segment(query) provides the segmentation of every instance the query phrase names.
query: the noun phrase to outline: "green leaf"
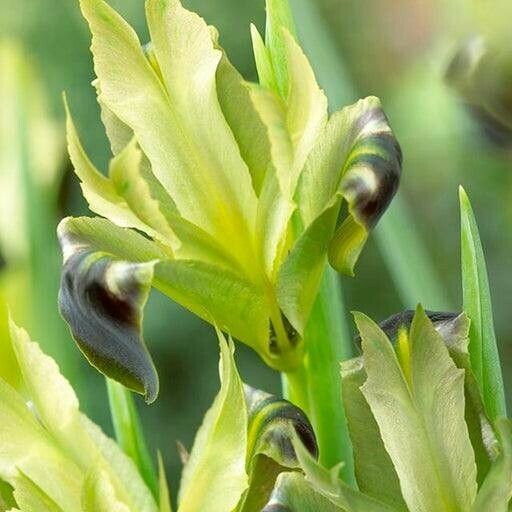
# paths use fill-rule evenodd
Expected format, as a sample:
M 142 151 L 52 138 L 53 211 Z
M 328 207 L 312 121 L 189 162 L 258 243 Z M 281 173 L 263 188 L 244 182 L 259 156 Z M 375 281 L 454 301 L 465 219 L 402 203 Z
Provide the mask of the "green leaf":
M 97 467 L 93 466 L 86 476 L 82 496 L 82 508 L 84 512 L 130 512 L 129 508 L 117 498 L 114 487 L 109 480 L 108 473 L 102 470 L 101 466 Z
M 367 380 L 361 389 L 378 424 L 385 447 L 393 462 L 398 475 L 403 496 L 409 508 L 416 510 L 469 510 L 476 495 L 476 468 L 474 455 L 464 417 L 464 372 L 455 366 L 441 337 L 436 331 L 423 310 L 419 307 L 413 321 L 409 338 L 405 340 L 404 357 L 400 364 L 388 338 L 371 320 L 359 313 L 354 316 L 361 336 Z M 401 364 L 408 368 L 404 375 Z
M 111 415 L 117 442 L 121 449 L 134 461 L 141 475 L 155 497 L 158 497 L 158 483 L 157 478 L 151 457 L 148 450 L 140 421 L 133 398 L 128 390 L 121 385 L 109 379 L 106 379 Z
M 297 473 L 282 473 L 278 478 L 275 489 L 269 502 L 261 512 L 334 512 L 343 510 L 315 491 L 313 487 L 309 484 L 301 474 Z
M 169 490 L 163 461 L 163 460 L 161 455 L 159 451 L 158 456 L 158 462 L 159 484 L 159 512 L 172 512 L 172 509 Z
M 316 491 L 320 493 L 332 503 L 346 512 L 394 512 L 394 509 L 354 489 L 338 478 L 338 475 L 342 464 L 341 463 L 329 470 L 322 466 L 314 459 L 303 445 L 297 437 L 294 443 L 295 450 L 307 480 Z
M 461 214 L 461 258 L 464 310 L 471 321 L 469 340 L 469 351 L 473 370 L 482 394 L 486 411 L 492 421 L 498 417 L 506 415 L 506 408 L 503 381 L 493 321 L 491 298 L 484 255 L 475 218 L 468 197 L 461 187 L 459 191 Z
M 507 512 L 509 509 L 509 504 L 512 497 L 512 425 L 509 419 L 499 418 L 496 422 L 496 426 L 501 447 L 501 453 L 493 464 L 486 478 L 481 487 L 471 510 L 474 512 Z
M 246 460 L 246 466 L 249 476 L 249 486 L 236 511 L 243 512 L 250 512 L 262 509 L 268 501 L 278 475 L 287 469 L 299 469 L 300 465 L 296 455 L 293 443 L 294 438 L 298 435 L 306 448 L 313 457 L 318 458 L 318 447 L 312 426 L 302 410 L 285 400 L 273 396 L 245 385 L 245 394 L 248 411 L 248 442 Z
M 15 477 L 13 485 L 15 489 L 14 494 L 17 504 L 23 512 L 63 512 L 61 508 L 38 486 L 20 471 L 19 476 Z
M 228 343 L 219 332 L 221 357 L 219 371 L 221 383 L 221 388 L 212 406 L 208 411 L 198 432 L 188 461 L 183 470 L 179 494 L 179 512 L 194 512 L 200 510 L 208 510 L 212 512 L 223 512 L 234 509 L 248 485 L 248 479 L 245 468 L 245 457 L 247 445 L 247 415 L 243 387 L 234 362 L 232 341 Z
M 348 203 L 349 215 L 338 229 L 332 240 L 329 252 L 329 260 L 334 269 L 353 276 L 353 269 L 370 231 L 381 217 L 396 192 L 401 171 L 402 156 L 400 148 L 392 132 L 379 100 L 374 97 L 368 97 L 338 112 L 331 117 L 319 141 L 308 158 L 298 186 L 298 192 L 301 215 L 306 226 L 316 218 L 337 193 L 341 193 Z

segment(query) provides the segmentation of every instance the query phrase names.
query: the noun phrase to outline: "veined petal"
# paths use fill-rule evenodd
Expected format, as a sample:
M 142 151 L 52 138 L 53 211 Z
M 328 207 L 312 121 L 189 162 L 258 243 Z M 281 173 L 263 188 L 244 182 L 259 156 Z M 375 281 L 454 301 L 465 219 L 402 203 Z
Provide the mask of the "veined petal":
M 116 494 L 130 506 L 130 511 L 145 512 L 156 512 L 156 504 L 150 490 L 148 489 L 134 464 L 113 441 L 108 439 L 97 426 L 80 413 L 77 397 L 68 381 L 62 376 L 56 363 L 52 358 L 43 353 L 39 345 L 31 340 L 26 332 L 14 324 L 11 319 L 10 324 L 11 340 L 23 378 L 24 386 L 31 400 L 31 411 L 37 419 L 37 425 L 43 427 L 46 439 L 70 462 L 74 463 L 82 475 L 79 482 L 83 482 L 83 474 L 93 465 L 101 463 L 116 489 Z M 38 456 L 44 471 L 43 475 L 34 471 L 29 459 L 27 466 L 17 463 L 28 478 L 60 506 L 62 502 L 60 491 L 56 494 L 53 485 L 49 485 L 46 476 L 53 479 L 54 473 L 46 468 L 48 461 L 38 450 L 34 449 L 34 455 Z M 69 464 L 63 466 L 69 470 Z M 27 454 L 22 452 L 22 459 Z M 68 510 L 69 506 L 62 509 Z
M 293 246 L 280 268 L 277 280 L 277 296 L 280 307 L 287 318 L 296 330 L 302 335 L 318 292 L 318 288 L 325 268 L 329 243 L 335 228 L 341 199 L 335 196 L 331 203 L 307 228 L 300 236 Z
M 239 268 L 239 263 L 230 251 L 210 235 L 178 214 L 168 197 L 162 197 L 166 192 L 159 186 L 151 172 L 148 161 L 138 148 L 133 137 L 111 160 L 109 178 L 105 177 L 93 166 L 80 143 L 70 115 L 68 121 L 68 141 L 70 153 L 76 172 L 82 183 L 82 189 L 92 211 L 109 219 L 120 227 L 135 227 L 163 244 L 170 256 L 174 253 L 175 257 L 201 260 L 228 267 Z M 114 126 L 121 122 L 110 113 L 109 129 L 115 148 L 119 150 L 120 144 L 125 141 L 123 136 L 116 138 L 123 128 Z
M 39 487 L 59 506 L 64 510 L 80 510 L 79 496 L 83 478 L 79 467 L 61 451 L 34 416 L 21 396 L 12 388 L 0 379 L 0 435 L 3 441 L 0 447 L 0 478 L 5 482 L 13 484 L 20 471 Z
M 363 314 L 356 314 L 356 322 L 363 341 L 364 361 L 367 379 L 361 390 L 378 425 L 383 442 L 396 470 L 405 502 L 410 509 L 425 511 L 446 509 L 469 510 L 476 496 L 477 486 L 475 457 L 465 420 L 464 371 L 456 367 L 443 341 L 422 309 L 418 307 L 408 336 L 404 330 L 405 339 L 397 356 L 385 334 Z
M 14 490 L 13 494 L 17 504 L 23 512 L 63 512 L 61 508 L 36 484 L 29 478 L 21 472 L 14 480 Z
M 273 492 L 270 500 L 262 510 L 261 512 L 342 512 L 340 508 L 316 491 L 312 485 L 306 481 L 305 477 L 299 473 L 295 472 L 287 472 L 279 475 Z
M 134 134 L 132 129 L 118 118 L 100 99 L 100 91 L 99 80 L 96 79 L 93 83 L 97 92 L 97 99 L 101 112 L 101 119 L 108 137 L 113 155 L 118 155 L 134 138 Z M 146 155 L 142 153 L 140 168 L 140 173 L 150 190 L 151 197 L 156 200 L 163 215 L 167 217 L 168 214 L 178 215 L 178 210 L 172 199 L 165 189 L 152 172 L 151 165 Z
M 155 238 L 161 239 L 163 235 L 165 241 L 169 241 L 174 248 L 179 247 L 179 242 L 160 208 L 158 201 L 152 197 L 150 186 L 143 176 L 142 169 L 143 155 L 137 145 L 136 139 L 132 138 L 122 151 L 111 160 L 109 168 L 109 176 L 115 190 L 125 201 L 128 206 L 135 214 L 143 222 L 152 228 L 156 234 Z
M 81 181 L 82 189 L 92 211 L 111 220 L 121 227 L 134 227 L 159 240 L 166 245 L 177 244 L 176 238 L 159 209 L 139 171 L 142 156 L 133 139 L 120 152 L 111 162 L 110 173 L 113 180 L 108 179 L 97 170 L 89 159 L 81 144 L 66 102 L 67 122 L 66 120 L 68 149 L 75 172 Z
M 282 192 L 274 169 L 270 168 L 266 175 L 258 202 L 256 229 L 256 237 L 264 270 L 272 282 L 275 280 L 283 257 L 287 250 L 290 236 L 290 221 L 297 205 L 291 200 L 286 198 Z
M 84 512 L 131 512 L 127 505 L 120 501 L 116 495 L 115 489 L 109 477 L 108 473 L 101 468 L 101 466 L 96 467 L 92 466 L 85 479 L 82 495 L 82 508 Z
M 289 76 L 289 85 L 284 97 L 279 96 L 276 92 L 263 86 L 251 87 L 251 95 L 256 108 L 267 128 L 271 146 L 272 161 L 276 170 L 281 189 L 286 198 L 293 199 L 298 179 L 306 161 L 308 155 L 315 144 L 327 121 L 327 101 L 323 91 L 319 88 L 312 70 L 307 59 L 299 46 L 286 29 L 282 28 L 284 35 L 283 39 L 287 55 L 287 68 Z
M 153 276 L 156 258 L 143 262 L 130 262 L 112 258 L 112 255 L 85 244 L 71 219 L 65 219 L 58 228 L 59 239 L 64 252 L 64 265 L 59 296 L 59 305 L 61 313 L 70 327 L 74 339 L 91 364 L 104 373 L 133 390 L 144 395 L 149 403 L 155 400 L 158 394 L 158 377 L 155 368 L 142 337 L 142 310 L 147 300 Z M 134 236 L 125 238 L 125 243 L 137 251 L 136 233 L 125 232 Z M 160 251 L 154 251 L 156 256 Z
M 220 105 L 223 113 L 236 140 L 242 157 L 246 163 L 251 174 L 254 190 L 259 195 L 265 176 L 270 165 L 270 148 L 266 129 L 254 107 L 250 96 L 249 89 L 242 76 L 230 62 L 224 50 L 216 74 L 217 93 Z M 216 43 L 217 48 L 221 50 Z
M 368 236 L 369 231 L 374 227 L 388 206 L 397 189 L 401 170 L 402 157 L 400 148 L 390 128 L 386 117 L 377 98 L 369 97 L 333 115 L 317 145 L 311 153 L 302 174 L 298 190 L 300 200 L 301 214 L 306 225 L 322 212 L 335 193 L 340 191 L 348 203 L 349 215 L 338 229 L 332 240 L 329 251 L 329 260 L 332 266 L 341 272 L 352 275 L 354 266 Z
M 215 73 L 221 52 L 214 50 L 206 24 L 198 17 L 183 9 L 178 1 L 151 1 L 147 3 L 147 15 L 155 53 L 165 82 L 165 86 L 143 52 L 136 34 L 122 18 L 102 0 L 81 0 L 81 6 L 93 34 L 92 48 L 101 92 L 100 99 L 126 124 L 133 130 L 138 142 L 150 161 L 154 173 L 170 195 L 182 216 L 223 241 L 228 246 L 238 245 L 240 259 L 248 262 L 252 247 L 252 221 L 256 200 L 247 168 L 240 155 L 236 143 L 222 114 L 215 92 Z M 245 241 L 241 244 L 237 244 L 241 237 Z
M 300 465 L 292 442 L 297 434 L 313 457 L 318 458 L 318 448 L 313 429 L 307 417 L 300 409 L 289 402 L 264 392 L 245 385 L 245 396 L 248 409 L 248 438 L 246 466 L 249 476 L 249 487 L 239 506 L 239 512 L 248 512 L 262 509 L 268 501 L 278 475 L 287 469 L 298 469 Z
M 295 207 L 293 199 L 299 178 L 307 158 L 327 120 L 327 102 L 325 96 L 318 86 L 312 70 L 303 52 L 284 26 L 273 27 L 280 32 L 277 45 L 285 52 L 285 60 L 279 65 L 286 65 L 286 94 L 281 96 L 272 85 L 271 78 L 276 65 L 262 42 L 256 29 L 252 28 L 255 53 L 261 85 L 251 87 L 251 98 L 267 130 L 270 146 L 273 176 L 268 172 L 259 200 L 257 222 L 257 234 L 267 274 L 273 278 L 283 255 L 288 235 L 289 223 Z M 275 24 L 280 20 L 281 16 L 275 16 Z

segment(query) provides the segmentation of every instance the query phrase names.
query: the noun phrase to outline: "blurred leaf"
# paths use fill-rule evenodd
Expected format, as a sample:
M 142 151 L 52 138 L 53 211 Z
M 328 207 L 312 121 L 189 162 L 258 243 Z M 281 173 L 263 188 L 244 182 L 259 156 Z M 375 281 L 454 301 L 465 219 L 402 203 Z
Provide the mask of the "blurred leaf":
M 300 473 L 283 473 L 278 477 L 275 489 L 269 502 L 261 512 L 334 512 L 342 510 L 320 494 L 316 492 Z
M 358 313 L 355 318 L 363 343 L 365 367 L 368 378 L 361 389 L 377 422 L 388 453 L 392 460 L 399 478 L 403 496 L 409 508 L 417 510 L 468 510 L 472 504 L 477 491 L 475 459 L 464 417 L 464 372 L 456 368 L 443 341 L 419 306 L 413 321 L 408 341 L 411 373 L 410 382 L 406 380 L 390 342 L 383 332 L 368 318 Z
M 471 365 L 482 394 L 486 411 L 492 421 L 498 417 L 506 415 L 506 409 L 503 382 L 498 351 L 494 329 L 490 291 L 484 255 L 475 218 L 468 197 L 461 187 L 459 191 L 461 214 L 461 257 L 463 292 L 464 309 L 471 321 L 469 336 L 469 351 L 471 359 Z
M 158 498 L 158 482 L 153 463 L 147 447 L 140 421 L 133 398 L 128 390 L 121 385 L 109 379 L 106 379 L 111 415 L 117 442 L 120 447 L 135 463 L 144 480 L 156 498 Z
M 232 341 L 227 342 L 219 332 L 221 357 L 219 368 L 221 388 L 212 406 L 205 415 L 203 422 L 197 433 L 190 457 L 183 470 L 178 499 L 180 512 L 194 512 L 200 510 L 208 510 L 212 512 L 223 512 L 234 509 L 248 485 L 248 479 L 245 469 L 245 457 L 247 446 L 247 415 L 243 387 L 234 362 Z
M 501 452 L 497 459 L 493 464 L 486 478 L 481 487 L 471 510 L 474 512 L 507 512 L 509 509 L 509 504 L 512 497 L 512 425 L 509 419 L 499 418 L 496 422 L 496 426 L 501 447 Z

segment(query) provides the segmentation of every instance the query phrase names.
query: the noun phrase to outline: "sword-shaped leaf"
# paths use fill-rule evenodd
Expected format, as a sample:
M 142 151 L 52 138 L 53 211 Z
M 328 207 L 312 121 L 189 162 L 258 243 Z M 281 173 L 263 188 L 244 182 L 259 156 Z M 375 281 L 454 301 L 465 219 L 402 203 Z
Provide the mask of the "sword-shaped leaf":
M 496 426 L 501 447 L 501 452 L 491 468 L 479 491 L 472 508 L 472 512 L 508 512 L 510 509 L 510 503 L 512 496 L 512 426 L 509 419 L 499 418 L 496 422 Z
M 467 195 L 461 187 L 460 194 L 461 226 L 461 258 L 464 310 L 471 321 L 469 336 L 469 352 L 473 371 L 483 397 L 486 411 L 492 421 L 498 417 L 506 415 L 504 387 L 493 321 L 491 298 L 484 255 L 475 218 Z

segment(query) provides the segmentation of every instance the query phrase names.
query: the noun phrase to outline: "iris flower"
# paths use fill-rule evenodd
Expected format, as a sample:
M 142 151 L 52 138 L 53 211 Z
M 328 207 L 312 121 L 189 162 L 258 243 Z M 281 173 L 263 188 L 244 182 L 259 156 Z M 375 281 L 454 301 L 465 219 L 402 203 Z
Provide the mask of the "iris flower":
M 113 156 L 106 176 L 96 169 L 83 150 L 68 109 L 67 133 L 70 156 L 91 210 L 103 218 L 67 218 L 59 225 L 59 236 L 65 259 L 59 305 L 81 350 L 96 368 L 153 401 L 158 394 L 158 378 L 141 333 L 142 310 L 152 286 L 253 349 L 274 369 L 290 372 L 301 363 L 304 348 L 303 335 L 327 260 L 336 269 L 350 276 L 369 233 L 387 207 L 398 186 L 402 155 L 378 99 L 371 96 L 329 116 L 325 95 L 293 33 L 292 19 L 283 2 L 267 1 L 267 33 L 265 43 L 254 26 L 251 31 L 259 84 L 248 83 L 235 69 L 220 46 L 216 30 L 175 0 L 146 0 L 146 14 L 151 42 L 143 46 L 133 29 L 104 0 L 81 0 L 80 5 L 91 31 L 97 94 Z M 342 202 L 347 203 L 346 214 L 340 215 Z

